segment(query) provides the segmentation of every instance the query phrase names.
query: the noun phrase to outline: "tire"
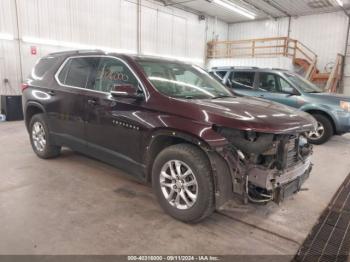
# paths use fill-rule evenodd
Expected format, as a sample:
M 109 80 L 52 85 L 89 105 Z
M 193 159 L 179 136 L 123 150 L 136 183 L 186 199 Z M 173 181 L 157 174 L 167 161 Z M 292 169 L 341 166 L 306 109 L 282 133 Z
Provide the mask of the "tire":
M 29 134 L 32 147 L 37 156 L 43 159 L 47 159 L 52 158 L 59 156 L 61 151 L 61 147 L 53 144 L 50 138 L 48 129 L 44 114 L 36 114 L 31 118 L 29 126 Z
M 188 223 L 196 223 L 202 220 L 212 214 L 215 208 L 214 201 L 214 189 L 210 163 L 204 152 L 195 146 L 188 144 L 177 144 L 166 148 L 158 154 L 154 162 L 152 172 L 152 183 L 153 189 L 161 206 L 167 214 L 181 221 Z M 179 176 L 179 181 L 171 175 L 170 165 L 172 166 L 175 173 L 179 174 L 176 165 L 180 166 L 180 172 L 185 176 Z M 170 202 L 166 198 L 166 193 L 172 196 Z M 161 186 L 161 180 L 166 184 L 168 186 Z M 163 176 L 164 170 L 168 178 Z M 193 196 L 197 197 L 193 201 Z M 187 198 L 187 202 L 183 201 Z
M 321 114 L 312 114 L 312 115 L 316 120 L 318 123 L 318 131 L 316 132 L 311 132 L 307 134 L 308 139 L 309 143 L 313 144 L 320 145 L 326 142 L 333 136 L 334 132 L 332 124 L 330 120 L 325 116 Z M 322 133 L 321 131 L 322 128 Z

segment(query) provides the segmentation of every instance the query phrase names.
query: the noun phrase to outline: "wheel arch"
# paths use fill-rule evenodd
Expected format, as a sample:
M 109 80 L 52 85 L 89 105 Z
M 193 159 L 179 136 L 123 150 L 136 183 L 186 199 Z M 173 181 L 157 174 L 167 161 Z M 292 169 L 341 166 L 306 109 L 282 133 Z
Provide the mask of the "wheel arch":
M 146 181 L 150 183 L 152 182 L 152 170 L 154 161 L 157 155 L 164 149 L 169 146 L 181 143 L 186 143 L 191 144 L 199 148 L 204 154 L 210 163 L 211 171 L 213 177 L 215 197 L 215 203 L 217 208 L 221 207 L 226 202 L 233 197 L 233 181 L 229 167 L 226 161 L 218 151 L 203 140 L 195 136 L 177 131 L 163 130 L 164 131 L 159 131 L 153 134 L 150 142 L 145 152 L 146 174 Z
M 42 105 L 36 102 L 28 102 L 28 103 L 25 109 L 25 124 L 28 131 L 29 129 L 29 124 L 32 117 L 37 114 L 43 113 L 47 112 L 46 111 Z
M 331 124 L 333 129 L 333 133 L 336 133 L 337 127 L 333 118 L 329 113 L 324 111 L 325 110 L 315 109 L 308 109 L 304 110 L 304 111 L 312 115 L 315 114 L 319 114 L 324 116 L 329 120 Z
M 174 130 L 159 130 L 152 134 L 150 141 L 146 148 L 143 159 L 146 166 L 146 181 L 151 183 L 152 171 L 153 163 L 157 155 L 164 149 L 169 146 L 178 144 L 183 143 L 187 143 L 196 146 L 202 150 L 208 158 L 207 151 L 211 148 L 205 141 L 190 134 L 189 134 Z

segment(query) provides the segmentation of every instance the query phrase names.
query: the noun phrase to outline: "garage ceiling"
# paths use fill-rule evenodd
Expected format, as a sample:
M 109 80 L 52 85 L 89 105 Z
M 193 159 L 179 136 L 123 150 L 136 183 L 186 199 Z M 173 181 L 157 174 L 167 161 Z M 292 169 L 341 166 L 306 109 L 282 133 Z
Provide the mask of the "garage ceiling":
M 294 1 L 286 0 L 227 0 L 256 14 L 256 19 L 274 18 L 288 16 L 297 16 L 321 13 L 338 11 L 342 10 L 336 0 L 292 0 Z M 228 10 L 212 2 L 212 0 L 167 0 L 162 2 L 164 2 L 170 5 L 179 6 L 190 9 L 212 16 L 216 16 L 220 19 L 230 23 L 245 21 L 249 21 L 250 19 L 234 12 Z M 343 8 L 350 9 L 350 0 L 338 0 L 343 2 Z

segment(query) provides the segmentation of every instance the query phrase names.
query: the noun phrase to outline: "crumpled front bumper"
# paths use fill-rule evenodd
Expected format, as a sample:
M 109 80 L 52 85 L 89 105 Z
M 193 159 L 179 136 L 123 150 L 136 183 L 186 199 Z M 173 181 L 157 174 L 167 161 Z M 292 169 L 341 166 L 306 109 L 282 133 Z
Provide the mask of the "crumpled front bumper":
M 263 169 L 258 167 L 251 169 L 248 175 L 248 180 L 250 184 L 261 189 L 266 190 L 270 194 L 272 194 L 274 202 L 279 203 L 287 197 L 300 191 L 302 185 L 308 178 L 312 169 L 312 164 L 309 156 L 308 158 L 294 166 L 283 171 L 267 169 Z
M 282 186 L 291 182 L 295 180 L 299 177 L 304 175 L 310 168 L 312 164 L 311 163 L 310 157 L 303 162 L 301 162 L 294 166 L 283 171 L 281 171 L 274 169 L 265 169 L 257 167 L 251 169 L 248 175 L 249 182 L 261 188 L 263 188 L 269 191 L 273 190 L 274 188 Z
M 308 178 L 312 169 L 311 154 L 304 159 L 299 161 L 294 165 L 282 170 L 267 168 L 257 165 L 245 165 L 234 151 L 224 148 L 217 152 L 212 151 L 208 154 L 213 170 L 215 189 L 216 205 L 218 209 L 224 205 L 228 200 L 239 197 L 244 203 L 253 202 L 262 202 L 272 201 L 279 203 L 289 196 L 299 191 L 302 185 Z M 253 198 L 258 196 L 253 193 L 262 193 L 264 201 L 252 201 Z M 270 196 L 267 201 L 266 195 Z M 259 196 L 255 199 L 259 200 Z

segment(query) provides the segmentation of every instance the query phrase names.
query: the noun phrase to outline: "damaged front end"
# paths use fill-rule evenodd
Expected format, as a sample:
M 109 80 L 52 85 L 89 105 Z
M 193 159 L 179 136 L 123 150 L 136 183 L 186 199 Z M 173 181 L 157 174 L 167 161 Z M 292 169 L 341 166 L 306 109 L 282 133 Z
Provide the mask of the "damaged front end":
M 232 190 L 235 195 L 240 195 L 245 203 L 249 201 L 257 203 L 262 203 L 272 201 L 279 203 L 289 196 L 299 191 L 304 181 L 308 178 L 312 168 L 310 157 L 312 153 L 312 148 L 303 134 L 274 134 L 258 133 L 251 131 L 244 131 L 227 128 L 215 127 L 215 131 L 225 137 L 229 143 L 218 151 L 219 155 L 224 159 L 228 167 L 232 182 Z

